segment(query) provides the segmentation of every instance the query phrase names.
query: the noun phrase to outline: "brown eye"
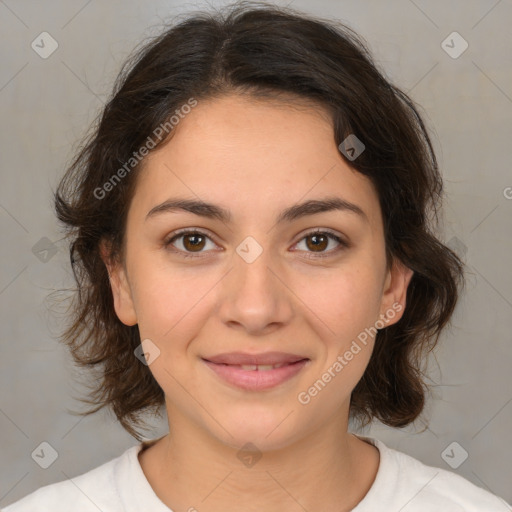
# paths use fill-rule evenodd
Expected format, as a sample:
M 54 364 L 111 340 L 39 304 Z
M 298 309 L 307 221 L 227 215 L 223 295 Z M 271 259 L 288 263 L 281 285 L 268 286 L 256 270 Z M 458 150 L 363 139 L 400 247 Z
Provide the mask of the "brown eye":
M 183 245 L 187 250 L 194 251 L 200 250 L 204 248 L 205 242 L 205 237 L 201 234 L 190 234 L 183 236 Z
M 208 241 L 214 246 L 216 246 L 207 234 L 194 230 L 185 230 L 174 234 L 168 240 L 164 242 L 164 247 L 176 253 L 180 253 L 184 257 L 194 257 L 196 252 L 198 258 L 202 256 Z
M 307 234 L 303 238 L 297 245 L 298 246 L 304 241 L 305 249 L 298 248 L 307 252 L 309 258 L 317 258 L 328 257 L 336 254 L 341 250 L 349 247 L 349 243 L 344 241 L 343 239 L 333 233 L 326 231 L 321 231 L 317 230 Z M 332 243 L 334 241 L 334 248 L 326 250 Z
M 312 250 L 316 252 L 325 250 L 327 248 L 329 239 L 325 234 L 312 234 L 314 235 L 309 235 L 305 238 L 311 242 L 306 242 L 307 247 Z

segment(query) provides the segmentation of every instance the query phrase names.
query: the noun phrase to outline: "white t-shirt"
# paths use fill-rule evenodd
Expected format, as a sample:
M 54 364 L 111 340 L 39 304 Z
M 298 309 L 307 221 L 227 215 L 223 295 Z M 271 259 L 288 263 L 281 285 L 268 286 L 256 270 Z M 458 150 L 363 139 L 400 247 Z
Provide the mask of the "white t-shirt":
M 375 480 L 367 494 L 351 512 L 510 512 L 512 507 L 503 500 L 451 471 L 425 465 L 413 457 L 388 447 L 378 439 L 357 435 L 362 439 L 376 446 L 380 453 L 380 463 Z M 156 495 L 145 476 L 138 460 L 138 454 L 145 444 L 149 445 L 153 441 L 146 441 L 128 449 L 120 456 L 72 479 L 44 486 L 3 509 L 4 512 L 173 512 Z

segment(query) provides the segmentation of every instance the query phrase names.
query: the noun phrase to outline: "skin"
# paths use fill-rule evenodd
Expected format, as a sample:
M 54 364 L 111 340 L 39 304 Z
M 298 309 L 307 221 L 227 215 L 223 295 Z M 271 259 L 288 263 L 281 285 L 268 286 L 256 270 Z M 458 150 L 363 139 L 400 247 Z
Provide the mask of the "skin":
M 102 255 L 109 271 L 116 313 L 125 325 L 139 324 L 141 339 L 150 339 L 161 353 L 148 367 L 165 393 L 170 433 L 139 454 L 140 465 L 158 497 L 175 512 L 196 509 L 200 511 L 332 512 L 349 511 L 361 501 L 371 487 L 379 466 L 379 450 L 348 432 L 349 396 L 366 369 L 375 340 L 370 337 L 367 344 L 306 406 L 298 402 L 297 394 L 308 389 L 350 346 L 357 336 L 398 303 L 403 307 L 387 325 L 397 322 L 402 315 L 412 271 L 397 262 L 389 272 L 386 268 L 383 223 L 377 193 L 369 179 L 348 166 L 336 145 L 329 116 L 318 107 L 231 95 L 200 103 L 179 122 L 169 142 L 146 157 L 128 213 L 123 262 L 109 261 L 105 244 Z M 237 389 L 220 380 L 200 358 L 231 351 L 255 352 L 282 351 L 307 356 L 311 361 L 296 377 L 272 389 L 260 392 Z M 319 199 L 335 195 L 358 205 L 366 213 L 367 221 L 347 211 L 328 211 L 276 225 L 277 215 L 286 208 L 309 199 Z M 228 223 L 177 210 L 145 219 L 150 209 L 171 197 L 206 200 L 231 211 L 232 219 Z M 352 243 L 348 249 L 328 238 L 319 250 L 307 235 L 316 228 L 328 229 Z M 247 236 L 253 237 L 264 251 L 253 263 L 247 263 L 235 250 Z M 209 236 L 194 250 L 193 239 L 181 236 L 166 248 L 164 242 L 180 228 L 199 228 Z M 248 442 L 254 444 L 263 456 L 253 467 L 244 466 L 236 454 Z M 187 251 L 198 258 L 183 258 Z

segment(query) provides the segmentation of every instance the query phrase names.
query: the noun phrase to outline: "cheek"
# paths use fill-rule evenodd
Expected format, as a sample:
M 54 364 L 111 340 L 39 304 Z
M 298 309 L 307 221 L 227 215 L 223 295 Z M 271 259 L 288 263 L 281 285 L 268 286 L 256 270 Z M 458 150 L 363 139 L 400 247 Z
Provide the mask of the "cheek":
M 380 297 L 380 277 L 368 266 L 353 267 L 331 273 L 328 279 L 317 280 L 301 297 L 307 306 L 305 310 L 315 325 L 317 334 L 322 342 L 324 350 L 318 353 L 319 361 L 314 371 L 315 377 L 302 388 L 302 393 L 298 398 L 300 404 L 311 403 L 317 409 L 317 413 L 321 415 L 320 411 L 338 409 L 349 397 L 351 392 L 364 374 L 373 350 L 375 333 L 374 326 L 379 317 Z
M 158 271 L 154 266 L 152 272 L 145 272 L 143 278 L 138 283 L 136 297 L 136 309 L 141 340 L 149 339 L 156 346 L 155 353 L 159 354 L 151 363 L 149 369 L 163 390 L 186 408 L 188 398 L 180 384 L 187 383 L 187 389 L 192 393 L 196 385 L 190 380 L 195 362 L 189 349 L 193 344 L 201 327 L 208 319 L 211 299 L 205 292 L 215 284 L 208 281 L 200 286 L 197 278 L 178 279 L 168 271 Z
M 157 344 L 167 351 L 176 351 L 180 349 L 180 344 L 193 337 L 197 327 L 208 318 L 208 313 L 213 294 L 207 294 L 208 290 L 212 289 L 218 280 L 215 276 L 204 273 L 198 274 L 197 270 L 192 269 L 188 272 L 178 271 L 153 262 L 145 265 L 144 269 L 135 276 L 136 286 L 134 292 L 134 300 L 141 337 L 154 339 Z
M 380 306 L 380 282 L 379 278 L 371 265 L 353 265 L 347 264 L 322 276 L 318 275 L 315 279 L 304 280 L 300 286 L 301 291 L 298 295 L 311 311 L 325 324 L 327 331 L 338 340 L 347 340 L 347 337 L 355 336 L 364 328 L 374 324 L 378 317 Z

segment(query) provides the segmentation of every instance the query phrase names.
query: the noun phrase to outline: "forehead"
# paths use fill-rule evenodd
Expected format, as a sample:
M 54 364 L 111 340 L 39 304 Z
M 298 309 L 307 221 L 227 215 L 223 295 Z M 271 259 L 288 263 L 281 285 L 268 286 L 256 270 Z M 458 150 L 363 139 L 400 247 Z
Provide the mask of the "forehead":
M 380 216 L 377 193 L 369 179 L 349 166 L 341 155 L 335 141 L 332 123 L 329 114 L 320 106 L 303 102 L 298 104 L 234 95 L 201 102 L 181 118 L 170 140 L 147 157 L 138 177 L 133 207 L 146 210 L 172 196 L 207 199 L 243 216 L 266 212 L 275 214 L 283 208 L 304 200 L 336 195 L 361 206 L 372 222 L 379 222 Z

